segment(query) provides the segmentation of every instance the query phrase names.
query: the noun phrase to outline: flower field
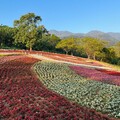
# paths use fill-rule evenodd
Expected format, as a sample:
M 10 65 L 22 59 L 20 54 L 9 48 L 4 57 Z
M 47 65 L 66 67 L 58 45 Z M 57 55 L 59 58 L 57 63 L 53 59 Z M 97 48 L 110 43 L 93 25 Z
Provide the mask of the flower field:
M 89 80 L 79 75 L 75 74 L 75 72 L 70 69 L 69 65 L 60 63 L 47 62 L 41 61 L 43 62 L 39 62 L 34 65 L 34 68 L 40 79 L 45 86 L 51 90 L 56 92 L 61 95 L 64 96 L 70 100 L 75 102 L 82 106 L 84 106 L 88 108 L 94 109 L 103 113 L 109 115 L 109 117 L 120 118 L 120 87 L 118 86 L 107 84 L 105 84 L 101 82 L 93 80 Z M 103 118 L 99 119 L 97 120 L 103 120 L 101 119 Z M 96 71 L 99 72 L 101 71 Z M 87 120 L 89 120 L 88 118 Z
M 102 81 L 100 82 L 111 84 L 120 86 L 120 72 L 111 71 L 109 70 L 110 71 L 106 70 L 98 69 L 99 70 L 95 69 L 93 69 L 77 66 L 70 66 L 71 69 L 75 71 L 75 72 L 81 76 L 86 77 L 86 78 L 98 81 Z
M 46 52 L 38 51 L 40 52 L 36 51 L 32 51 L 34 52 L 30 52 L 30 54 L 36 54 L 44 56 L 52 59 L 66 62 L 70 62 L 79 64 L 83 64 L 95 66 L 101 66 L 103 65 L 95 61 L 94 62 L 89 60 L 89 62 L 87 59 L 83 58 L 70 55 L 62 54 L 47 52 Z
M 0 48 L 0 53 L 15 54 L 15 53 L 20 54 L 35 54 L 33 55 L 37 54 L 35 55 L 40 55 L 56 60 L 68 62 L 71 62 L 79 64 L 83 64 L 95 66 L 104 66 L 98 62 L 94 61 L 95 62 L 91 61 L 86 60 L 88 59 L 83 58 L 70 55 L 62 54 L 54 53 L 50 52 L 38 51 L 32 51 L 32 52 L 25 50 L 1 50 Z
M 21 56 L 17 55 L 13 56 L 4 56 L 0 57 L 0 64 L 4 64 L 5 62 L 17 59 L 21 58 Z
M 38 79 L 31 68 L 33 64 L 37 62 L 38 60 L 36 59 L 20 55 L 18 56 L 11 56 L 0 58 L 0 120 L 116 120 L 114 119 L 106 117 L 108 116 L 95 111 L 79 105 L 75 103 L 69 101 L 65 98 L 60 95 L 65 96 L 70 99 L 70 98 L 79 103 L 79 99 L 74 100 L 79 94 L 76 94 L 75 91 L 79 90 L 84 88 L 83 92 L 79 93 L 84 96 L 85 94 L 87 95 L 84 100 L 87 102 L 88 98 L 87 91 L 85 91 L 84 84 L 86 84 L 86 80 L 70 71 L 66 65 L 65 66 L 53 63 L 47 63 L 41 62 L 41 64 L 37 63 L 35 66 L 35 70 L 40 73 L 39 75 L 41 79 L 39 81 Z M 112 86 L 111 89 L 114 92 L 118 91 L 119 89 Z M 55 92 L 53 92 L 45 87 L 43 84 L 44 83 L 48 88 L 52 88 Z M 116 116 L 118 116 L 117 110 L 119 110 L 118 108 L 114 110 Z M 116 100 L 112 101 L 112 102 L 116 102 L 117 98 L 120 95 L 116 94 Z M 109 110 L 112 110 L 108 108 L 109 113 L 113 113 L 114 112 Z M 113 95 L 109 91 L 108 95 Z M 84 87 L 79 89 L 80 85 Z M 93 89 L 91 87 L 88 92 Z M 56 92 L 60 93 L 62 95 L 57 94 Z M 70 86 L 70 79 L 72 83 Z M 116 106 L 110 106 L 114 108 Z M 112 103 L 108 105 L 113 105 Z M 64 71 L 60 71 L 64 69 Z M 106 93 L 102 93 L 100 94 L 104 94 Z M 92 82 L 91 85 L 93 85 Z M 90 86 L 90 84 L 87 85 Z
M 116 76 L 120 76 L 120 72 L 107 70 L 98 69 L 98 70 L 107 74 Z

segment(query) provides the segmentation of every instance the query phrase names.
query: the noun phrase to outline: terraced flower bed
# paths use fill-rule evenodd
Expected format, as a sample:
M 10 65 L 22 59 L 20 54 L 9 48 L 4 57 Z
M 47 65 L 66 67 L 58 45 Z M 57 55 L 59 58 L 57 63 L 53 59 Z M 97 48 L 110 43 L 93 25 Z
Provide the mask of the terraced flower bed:
M 43 84 L 36 77 L 33 73 L 31 67 L 34 63 L 38 61 L 38 60 L 33 58 L 29 58 L 25 56 L 15 56 L 15 59 L 9 58 L 8 59 L 10 60 L 3 60 L 0 65 L 0 120 L 114 120 L 109 118 L 108 117 L 96 112 L 93 110 L 82 107 L 76 104 L 69 101 L 65 98 L 56 93 L 55 93 L 43 86 Z M 54 89 L 57 83 L 57 80 L 55 75 L 53 72 L 55 72 L 57 68 L 53 66 L 53 70 L 52 74 L 44 72 L 51 69 L 51 64 L 45 64 L 47 65 L 37 66 L 39 69 L 39 67 L 43 69 L 43 72 L 41 71 L 43 75 L 46 78 L 53 78 L 54 81 L 51 80 L 51 81 L 44 79 L 46 83 L 48 84 L 48 82 L 52 82 L 53 83 L 49 84 Z M 68 79 L 58 79 L 65 84 L 66 80 Z M 67 71 L 63 71 L 64 75 Z M 64 85 L 64 86 L 68 86 L 69 87 L 69 84 Z M 84 82 L 81 78 L 82 83 L 84 84 Z M 60 87 L 61 91 L 62 91 L 62 90 L 59 84 L 58 87 Z M 78 77 L 76 75 L 76 82 Z M 76 83 L 72 85 L 75 86 Z M 67 91 L 64 91 L 66 93 Z M 69 91 L 70 89 L 67 90 Z
M 71 69 L 75 71 L 75 72 L 81 76 L 85 77 L 89 79 L 91 79 L 97 81 L 98 81 L 109 84 L 120 86 L 120 73 L 119 72 L 103 70 L 99 69 L 101 70 L 87 68 L 78 66 L 70 66 Z
M 34 67 L 35 70 L 43 84 L 50 89 L 58 93 L 63 96 L 67 97 L 68 99 L 88 108 L 91 108 L 113 117 L 118 118 L 120 118 L 120 87 L 118 86 L 106 84 L 97 81 L 89 80 L 78 75 L 73 71 L 69 68 L 69 65 L 60 63 L 46 62 L 42 62 L 44 61 L 37 63 L 36 63 Z M 98 120 L 102 120 L 102 118 L 100 119 L 96 119 Z M 87 120 L 89 120 L 88 118 Z

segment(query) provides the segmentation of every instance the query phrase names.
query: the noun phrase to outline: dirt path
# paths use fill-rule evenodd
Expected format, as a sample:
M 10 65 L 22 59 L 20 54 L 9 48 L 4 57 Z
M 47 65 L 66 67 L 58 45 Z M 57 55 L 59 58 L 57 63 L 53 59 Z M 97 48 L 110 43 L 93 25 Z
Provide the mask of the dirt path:
M 63 97 L 45 88 L 38 78 L 34 75 L 32 70 L 31 67 L 34 63 L 38 61 L 38 59 L 26 57 L 27 56 L 19 56 L 19 59 L 9 60 L 3 64 L 0 65 L 0 120 L 62 120 L 60 119 L 67 120 L 73 119 L 76 120 L 90 120 L 90 118 L 95 120 L 111 120 L 99 113 L 97 113 L 93 110 L 88 109 L 81 107 L 80 106 L 70 102 Z

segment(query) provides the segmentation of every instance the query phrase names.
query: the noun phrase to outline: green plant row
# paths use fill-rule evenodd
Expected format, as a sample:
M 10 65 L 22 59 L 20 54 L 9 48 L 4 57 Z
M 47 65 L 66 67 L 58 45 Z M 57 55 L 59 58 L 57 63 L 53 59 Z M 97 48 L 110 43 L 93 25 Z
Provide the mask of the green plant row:
M 58 93 L 63 96 L 67 97 L 68 99 L 80 104 L 80 105 L 85 106 L 89 108 L 96 109 L 94 110 L 99 111 L 113 117 L 120 118 L 120 87 L 112 85 L 101 83 L 103 82 L 91 81 L 93 80 L 88 80 L 76 74 L 74 71 L 70 70 L 69 65 L 67 64 L 42 61 L 43 62 L 39 62 L 34 65 L 34 69 L 35 71 L 38 75 L 43 84 L 48 88 Z

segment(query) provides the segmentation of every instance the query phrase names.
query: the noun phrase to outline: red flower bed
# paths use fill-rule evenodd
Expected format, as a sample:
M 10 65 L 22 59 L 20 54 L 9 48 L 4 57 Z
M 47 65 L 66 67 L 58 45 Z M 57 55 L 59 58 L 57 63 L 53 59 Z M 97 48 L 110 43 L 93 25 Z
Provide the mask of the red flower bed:
M 38 61 L 37 59 L 25 57 L 26 56 L 19 56 L 19 59 L 14 60 L 7 62 L 4 64 L 0 65 L 0 120 L 114 120 L 112 119 L 111 119 L 106 116 L 89 109 L 82 107 L 76 104 L 70 102 L 63 97 L 51 91 L 44 87 L 42 83 L 38 80 L 31 70 L 31 66 L 36 62 Z
M 77 66 L 71 66 L 69 67 L 73 70 L 78 74 L 89 79 L 95 80 L 98 81 L 105 83 L 116 85 L 120 86 L 120 76 L 117 75 L 120 73 L 116 72 L 103 70 L 99 70 L 88 68 Z
M 76 63 L 79 64 L 86 64 L 96 66 L 102 66 L 102 65 L 95 62 L 89 62 L 85 61 L 88 59 L 83 58 L 70 55 L 60 54 L 55 53 L 57 54 L 53 53 L 47 52 L 39 52 L 35 51 L 37 52 L 32 52 L 32 54 L 38 53 L 38 54 L 42 53 L 40 54 L 49 58 L 51 58 L 57 60 L 63 61 Z
M 120 76 L 120 72 L 107 70 L 99 69 L 97 69 L 97 70 L 105 73 L 111 75 Z
M 96 66 L 102 66 L 102 65 L 96 62 L 88 62 L 86 58 L 83 58 L 70 55 L 55 53 L 50 52 L 38 51 L 31 51 L 31 52 L 27 50 L 0 50 L 0 53 L 9 53 L 13 54 L 17 53 L 18 54 L 35 54 L 44 56 L 50 58 L 57 60 L 63 61 L 76 63 L 79 64 L 84 64 Z
M 2 64 L 8 61 L 9 61 L 21 58 L 22 56 L 17 55 L 15 56 L 5 56 L 0 58 L 0 64 Z

